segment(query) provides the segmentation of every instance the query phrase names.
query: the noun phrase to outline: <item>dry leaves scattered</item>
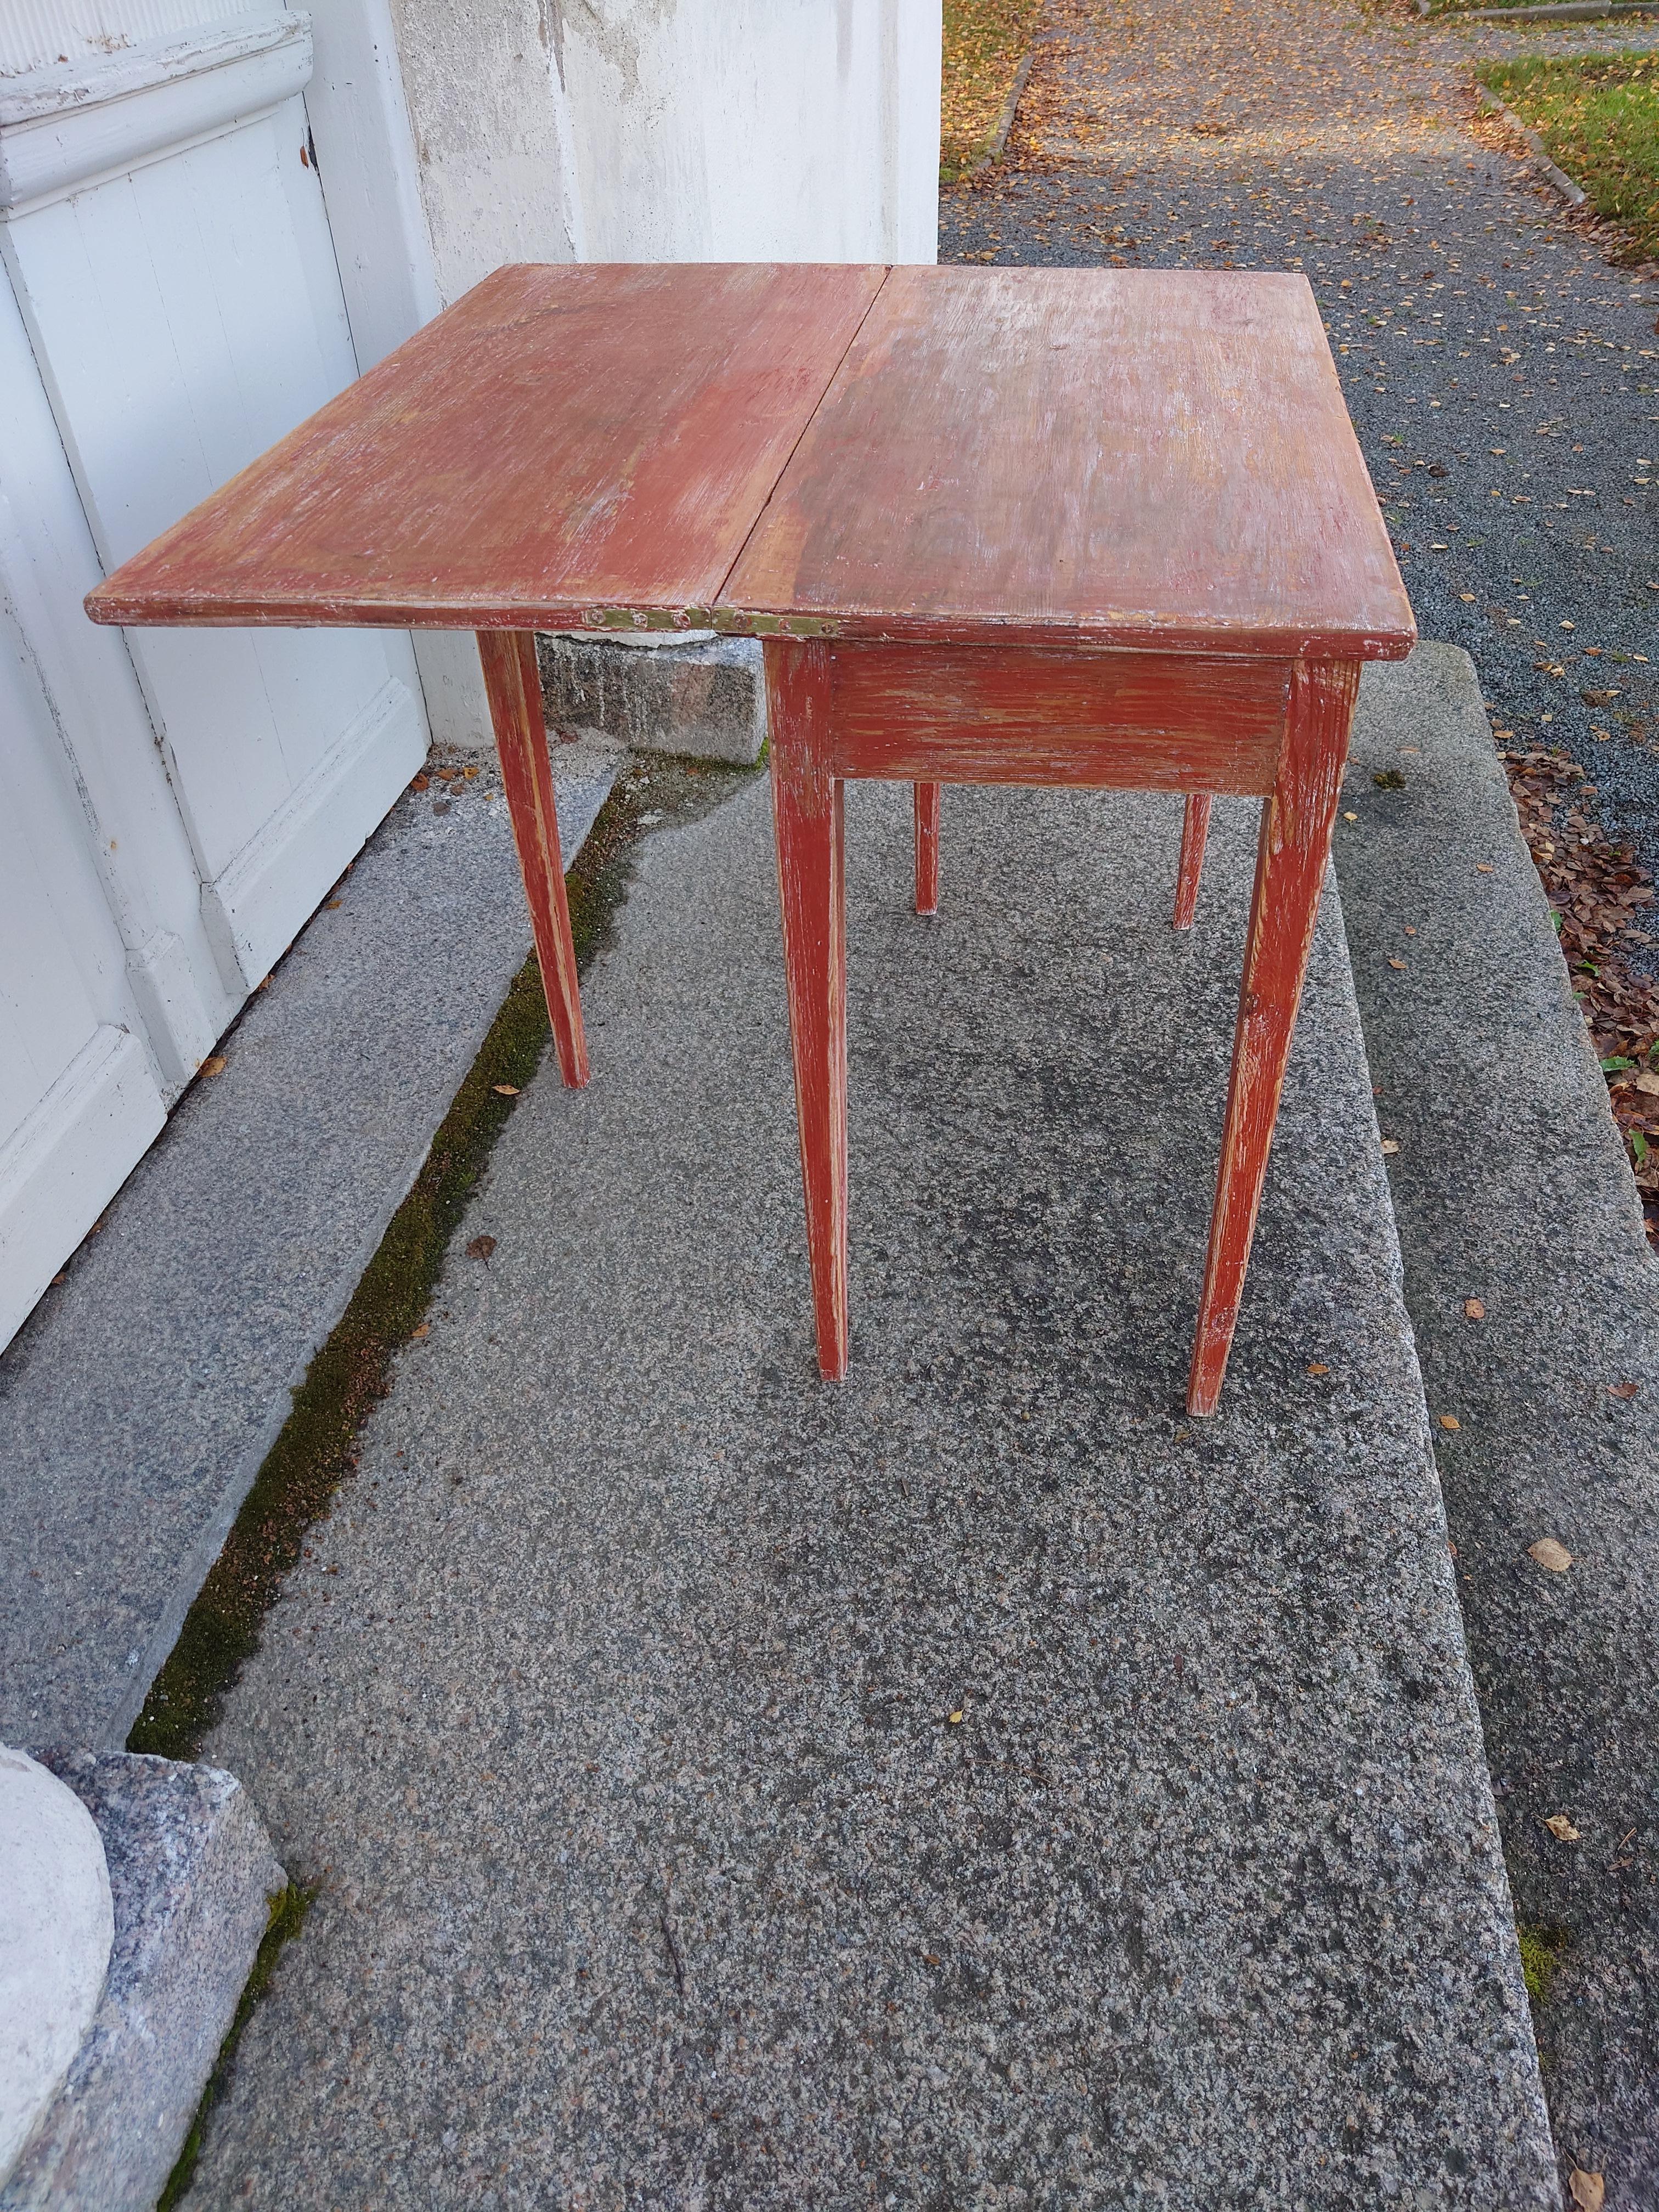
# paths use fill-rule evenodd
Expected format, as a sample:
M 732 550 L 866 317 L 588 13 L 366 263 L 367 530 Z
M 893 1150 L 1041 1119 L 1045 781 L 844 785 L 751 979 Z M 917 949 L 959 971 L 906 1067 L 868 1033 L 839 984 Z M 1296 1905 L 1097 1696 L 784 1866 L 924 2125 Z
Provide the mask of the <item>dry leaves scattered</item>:
M 961 173 L 985 150 L 995 131 L 1041 9 L 1041 0 L 947 0 L 945 8 L 940 142 L 941 173 L 947 181 Z
M 1534 748 L 1502 753 L 1528 844 L 1553 908 L 1574 988 L 1607 1078 L 1613 1114 L 1625 1138 L 1643 1203 L 1650 1240 L 1659 1249 L 1659 982 L 1632 967 L 1620 945 L 1650 942 L 1646 924 L 1656 892 L 1630 848 L 1611 841 L 1583 805 L 1598 793 L 1583 768 L 1562 751 Z

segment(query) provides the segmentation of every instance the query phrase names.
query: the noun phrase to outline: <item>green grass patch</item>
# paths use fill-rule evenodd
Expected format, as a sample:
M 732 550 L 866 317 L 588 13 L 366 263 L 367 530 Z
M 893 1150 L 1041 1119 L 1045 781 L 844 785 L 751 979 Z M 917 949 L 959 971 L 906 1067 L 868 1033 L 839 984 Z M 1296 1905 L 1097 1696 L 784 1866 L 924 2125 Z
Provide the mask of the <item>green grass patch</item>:
M 268 1925 L 230 2027 L 224 2038 L 197 2112 L 173 2170 L 158 2200 L 156 2212 L 173 2212 L 188 2191 L 202 2148 L 210 2116 L 229 2085 L 237 2045 L 250 2015 L 268 1987 L 279 1954 L 286 1942 L 300 1932 L 316 1893 L 291 1884 L 270 1899 Z
M 1516 1929 L 1524 1982 L 1534 2008 L 1540 2009 L 1547 2002 L 1553 1978 L 1565 1959 L 1571 1942 L 1566 1930 L 1559 1928 L 1521 1925 Z
M 1477 78 L 1540 137 L 1551 159 L 1583 188 L 1597 213 L 1630 234 L 1630 259 L 1659 258 L 1659 55 L 1647 52 L 1563 58 L 1533 57 L 1482 66 Z
M 1029 48 L 1042 0 L 945 0 L 941 97 L 940 181 L 952 184 L 988 151 L 1021 64 Z
M 522 1091 L 537 1072 L 550 1033 L 539 971 L 533 955 L 515 978 L 479 1053 L 434 1138 L 426 1159 L 332 1334 L 313 1357 L 286 1422 L 262 1466 L 127 1739 L 128 1750 L 193 1760 L 243 1666 L 258 1648 L 266 1613 L 300 1555 L 305 1537 L 357 1462 L 359 1433 L 375 1405 L 390 1391 L 393 1358 L 426 1316 L 451 1240 L 516 1101 L 495 1086 Z M 614 788 L 566 881 L 579 968 L 585 969 L 607 939 L 627 888 L 641 804 L 628 778 Z

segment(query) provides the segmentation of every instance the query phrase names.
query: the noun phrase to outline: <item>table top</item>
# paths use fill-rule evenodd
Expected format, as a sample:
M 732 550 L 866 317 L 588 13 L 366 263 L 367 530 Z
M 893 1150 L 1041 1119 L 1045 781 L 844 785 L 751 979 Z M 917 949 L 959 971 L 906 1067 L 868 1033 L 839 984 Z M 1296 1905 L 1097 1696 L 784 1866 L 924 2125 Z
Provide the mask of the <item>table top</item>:
M 115 572 L 88 599 L 94 619 L 126 623 L 349 623 L 477 628 L 578 627 L 596 610 L 675 621 L 710 605 L 886 273 L 882 264 L 574 264 L 507 266 L 494 273 Z
M 487 628 L 716 627 L 728 631 L 1131 647 L 1176 651 L 1393 659 L 1410 649 L 1415 627 L 1310 289 L 1300 276 L 1261 273 L 800 264 L 577 264 L 502 269 L 113 574 L 87 602 L 95 620 L 132 623 L 362 623 Z

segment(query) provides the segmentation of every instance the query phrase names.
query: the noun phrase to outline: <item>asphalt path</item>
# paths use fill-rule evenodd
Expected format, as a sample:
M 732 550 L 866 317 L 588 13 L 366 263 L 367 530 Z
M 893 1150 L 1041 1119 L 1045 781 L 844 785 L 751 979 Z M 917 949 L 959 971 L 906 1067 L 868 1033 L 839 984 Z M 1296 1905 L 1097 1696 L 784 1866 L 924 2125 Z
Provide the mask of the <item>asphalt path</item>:
M 1323 307 L 1352 417 L 1385 510 L 1423 636 L 1461 644 L 1474 656 L 1497 730 L 1565 746 L 1594 770 L 1603 823 L 1632 840 L 1650 872 L 1659 874 L 1659 270 L 1620 265 L 1618 237 L 1565 206 L 1508 132 L 1476 115 L 1470 71 L 1483 52 L 1584 50 L 1620 43 L 1611 24 L 1529 38 L 1363 15 L 1326 0 L 1233 0 L 1197 19 L 1161 0 L 1128 12 L 1080 0 L 1051 0 L 1006 158 L 942 197 L 940 258 L 997 264 L 1301 270 Z

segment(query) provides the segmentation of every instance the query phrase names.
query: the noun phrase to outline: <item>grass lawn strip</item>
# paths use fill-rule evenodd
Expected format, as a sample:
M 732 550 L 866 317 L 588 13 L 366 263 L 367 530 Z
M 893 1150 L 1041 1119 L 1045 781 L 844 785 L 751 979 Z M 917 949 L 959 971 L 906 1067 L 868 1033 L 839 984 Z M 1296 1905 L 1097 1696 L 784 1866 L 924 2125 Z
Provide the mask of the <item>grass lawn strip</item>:
M 1643 52 L 1565 58 L 1534 57 L 1484 64 L 1476 77 L 1540 138 L 1551 159 L 1583 188 L 1597 213 L 1629 234 L 1632 261 L 1659 259 L 1659 54 Z
M 953 183 L 989 149 L 1040 13 L 1042 0 L 945 0 L 940 162 L 941 181 Z

